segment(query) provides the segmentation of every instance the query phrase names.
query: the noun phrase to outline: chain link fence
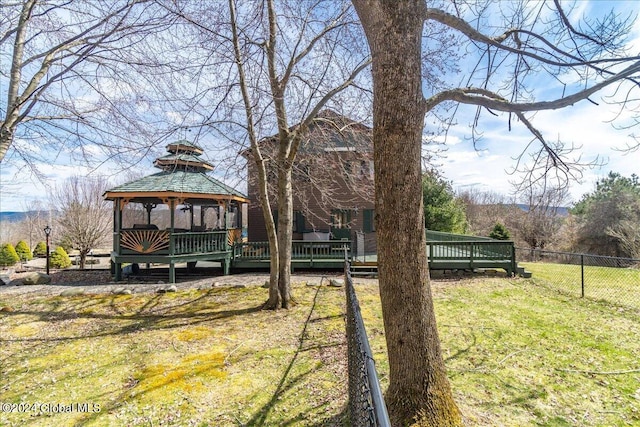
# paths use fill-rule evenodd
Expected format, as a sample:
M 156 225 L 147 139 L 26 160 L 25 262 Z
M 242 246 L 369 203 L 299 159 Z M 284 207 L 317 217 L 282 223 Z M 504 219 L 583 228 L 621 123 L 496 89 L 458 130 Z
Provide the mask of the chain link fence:
M 378 379 L 372 354 L 361 315 L 360 308 L 353 284 L 350 271 L 350 264 L 345 256 L 345 287 L 347 304 L 346 311 L 346 322 L 348 357 L 349 410 L 352 427 L 369 426 L 376 426 L 385 427 L 390 425 L 385 403 Z
M 640 309 L 640 260 L 636 259 L 601 256 L 597 255 L 547 251 L 516 248 L 516 256 L 519 264 L 532 273 L 535 282 L 554 289 L 566 294 L 579 297 L 605 301 L 621 306 Z

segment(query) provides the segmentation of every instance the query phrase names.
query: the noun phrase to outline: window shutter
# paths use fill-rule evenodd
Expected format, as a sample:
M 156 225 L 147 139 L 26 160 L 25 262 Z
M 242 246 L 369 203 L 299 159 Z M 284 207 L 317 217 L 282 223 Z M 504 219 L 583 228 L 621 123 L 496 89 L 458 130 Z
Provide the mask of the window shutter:
M 300 211 L 294 211 L 295 221 L 295 227 L 293 231 L 301 233 L 304 232 L 305 228 L 305 219 L 303 213 Z
M 374 225 L 374 210 L 372 209 L 366 209 L 364 210 L 363 211 L 363 231 L 366 232 L 372 232 L 375 230 Z

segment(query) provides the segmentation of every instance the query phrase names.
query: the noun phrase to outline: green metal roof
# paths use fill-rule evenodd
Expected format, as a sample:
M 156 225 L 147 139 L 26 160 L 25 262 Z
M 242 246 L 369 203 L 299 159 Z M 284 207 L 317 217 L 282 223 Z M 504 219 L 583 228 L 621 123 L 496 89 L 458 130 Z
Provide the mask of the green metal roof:
M 167 147 L 174 146 L 180 146 L 184 148 L 197 150 L 202 151 L 202 148 L 191 142 L 187 140 L 182 139 L 171 143 L 167 145 Z
M 171 171 L 173 169 L 183 169 L 187 167 L 198 169 L 201 171 L 208 169 L 213 170 L 213 165 L 201 159 L 199 155 L 179 153 L 180 154 L 169 154 L 159 158 L 154 163 L 155 166 L 167 171 Z
M 247 199 L 247 196 L 207 174 L 200 172 L 194 172 L 177 170 L 172 172 L 164 171 L 138 179 L 128 183 L 110 189 L 105 193 L 154 193 L 163 192 L 186 193 L 209 195 L 233 196 Z

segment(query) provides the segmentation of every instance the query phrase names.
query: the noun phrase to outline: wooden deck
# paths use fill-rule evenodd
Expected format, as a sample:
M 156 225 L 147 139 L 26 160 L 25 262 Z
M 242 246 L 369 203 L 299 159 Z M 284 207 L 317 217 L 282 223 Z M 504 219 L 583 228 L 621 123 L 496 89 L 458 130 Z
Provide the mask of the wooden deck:
M 350 259 L 351 257 L 351 242 L 341 240 L 319 241 L 304 241 L 296 240 L 292 242 L 292 261 L 291 259 L 292 271 L 296 268 L 311 269 L 339 269 L 344 268 L 345 249 Z M 231 264 L 234 270 L 247 269 L 268 269 L 270 261 L 270 254 L 268 242 L 241 242 L 234 245 L 234 253 Z
M 114 235 L 114 251 L 111 256 L 116 281 L 123 278 L 122 263 L 157 263 L 169 265 L 169 282 L 175 282 L 175 264 L 184 262 L 194 264 L 199 261 L 220 261 L 225 275 L 232 271 L 251 270 L 268 270 L 270 266 L 270 254 L 268 242 L 238 242 L 233 230 L 210 231 L 204 232 L 170 232 L 166 230 L 122 230 Z M 510 275 L 521 272 L 516 263 L 514 244 L 510 241 L 500 241 L 486 238 L 427 232 L 427 247 L 428 265 L 431 270 L 454 270 L 503 269 Z M 295 240 L 292 245 L 291 269 L 342 269 L 344 265 L 345 251 L 352 264 L 352 269 L 367 274 L 374 274 L 377 270 L 377 255 L 371 254 L 356 258 L 352 252 L 352 242 L 348 240 L 306 241 Z
M 430 270 L 472 270 L 480 268 L 497 269 L 503 269 L 510 275 L 517 272 L 514 244 L 510 241 L 501 241 L 490 239 L 469 240 L 472 236 L 464 236 L 467 240 L 457 240 L 449 236 L 449 241 L 427 241 L 428 262 Z M 352 241 L 294 241 L 292 248 L 292 269 L 299 268 L 316 269 L 341 269 L 344 264 L 344 252 L 346 247 L 354 270 L 372 272 L 377 269 L 377 255 L 371 254 L 361 257 L 352 256 L 351 247 Z M 246 243 L 237 243 L 234 248 L 234 254 L 231 264 L 233 269 L 269 269 L 269 248 L 267 242 L 248 242 Z

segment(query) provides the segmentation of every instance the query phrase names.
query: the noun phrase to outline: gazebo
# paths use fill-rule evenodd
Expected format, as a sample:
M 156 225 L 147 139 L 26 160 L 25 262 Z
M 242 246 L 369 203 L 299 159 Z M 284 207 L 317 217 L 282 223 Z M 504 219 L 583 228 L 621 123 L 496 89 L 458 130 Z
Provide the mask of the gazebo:
M 234 243 L 246 239 L 246 205 L 249 200 L 246 196 L 208 174 L 214 166 L 200 158 L 203 152 L 201 148 L 184 139 L 167 145 L 168 154 L 157 159 L 153 164 L 162 171 L 113 188 L 105 192 L 104 198 L 113 201 L 113 249 L 111 256 L 116 281 L 122 280 L 122 263 L 142 264 L 159 263 L 169 265 L 169 282 L 176 283 L 175 264 L 186 263 L 190 267 L 194 267 L 197 261 L 220 261 L 225 275 L 229 272 Z

